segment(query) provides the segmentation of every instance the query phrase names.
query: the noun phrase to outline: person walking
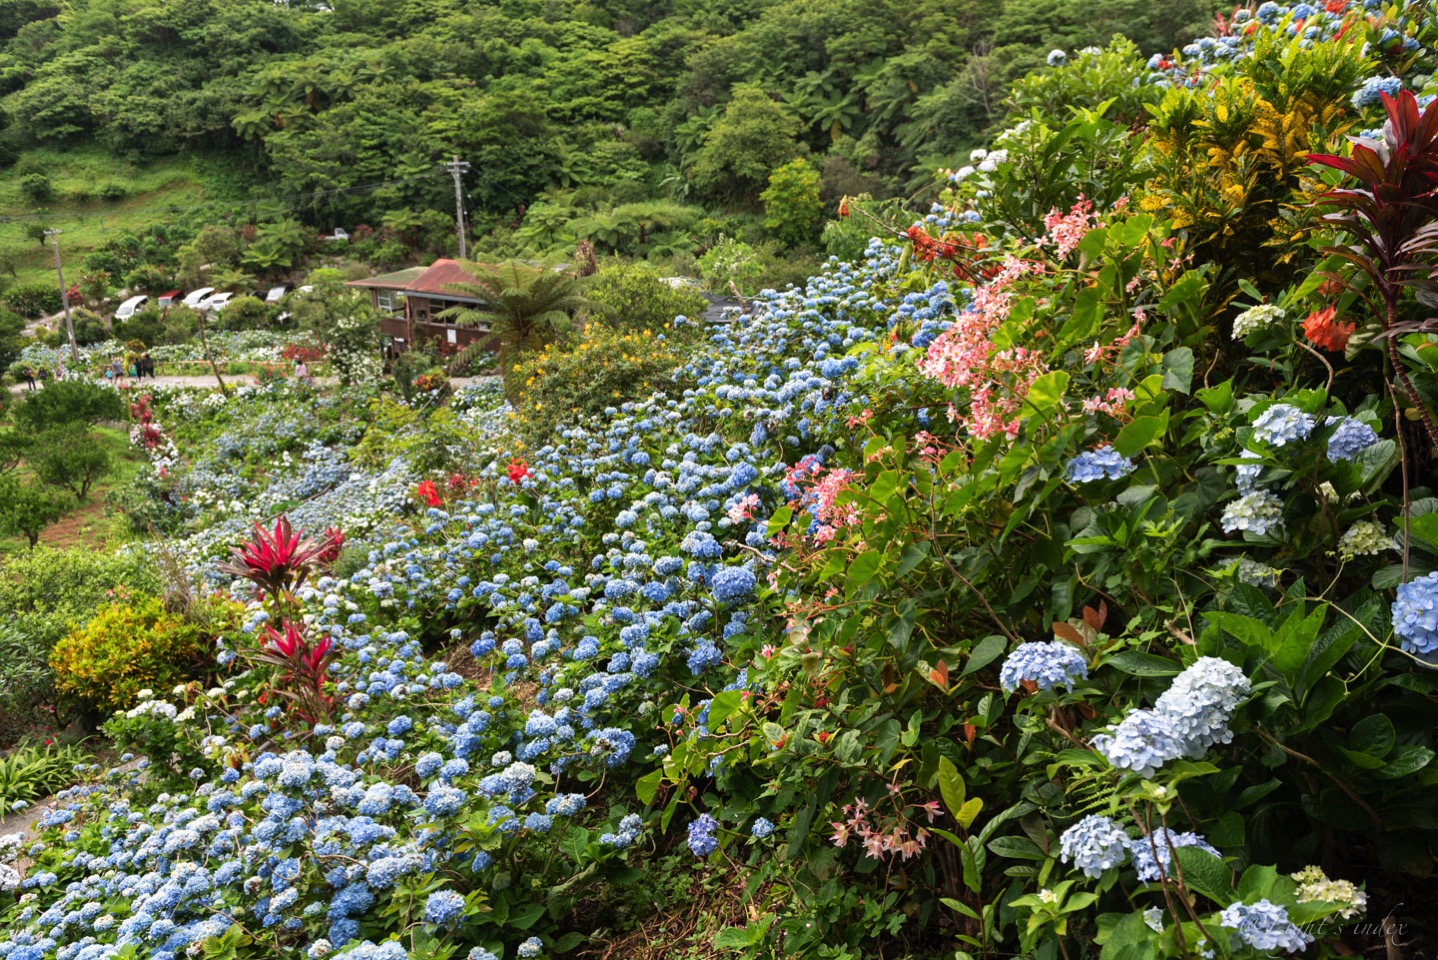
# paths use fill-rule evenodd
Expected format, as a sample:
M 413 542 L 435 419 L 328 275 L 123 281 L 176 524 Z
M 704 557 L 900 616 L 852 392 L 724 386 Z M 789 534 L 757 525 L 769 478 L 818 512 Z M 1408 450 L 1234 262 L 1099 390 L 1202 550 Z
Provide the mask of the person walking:
M 294 373 L 296 380 L 307 383 L 309 379 L 309 373 L 306 365 L 303 359 L 297 359 L 295 364 Z
M 154 380 L 154 361 L 146 351 L 141 357 L 139 361 L 140 373 L 141 378 L 148 377 Z
M 21 373 L 29 391 L 34 391 L 36 388 L 36 383 L 35 372 L 29 365 L 25 365 L 22 369 Z

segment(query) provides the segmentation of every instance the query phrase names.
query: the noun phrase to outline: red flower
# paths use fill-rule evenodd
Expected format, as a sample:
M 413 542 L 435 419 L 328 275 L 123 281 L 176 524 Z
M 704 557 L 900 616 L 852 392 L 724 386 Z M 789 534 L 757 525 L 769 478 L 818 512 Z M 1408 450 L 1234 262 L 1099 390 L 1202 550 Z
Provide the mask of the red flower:
M 1356 328 L 1355 324 L 1348 322 L 1335 322 L 1335 307 L 1329 307 L 1310 314 L 1303 324 L 1304 333 L 1309 342 L 1324 350 L 1332 352 L 1340 352 L 1346 349 L 1349 338 Z
M 415 487 L 415 496 L 428 506 L 433 507 L 441 506 L 443 501 L 435 484 L 430 480 L 424 480 Z
M 267 625 L 265 629 L 266 639 L 270 646 L 287 658 L 293 658 L 305 651 L 307 646 L 300 631 L 293 622 L 286 621 L 282 625 L 283 631 L 277 631 L 272 627 Z
M 524 478 L 532 476 L 527 464 L 523 459 L 515 458 L 509 464 L 507 470 L 508 479 L 515 484 L 519 484 Z
M 324 539 L 321 551 L 316 558 L 319 563 L 326 565 L 334 563 L 338 558 L 345 541 L 345 535 L 338 527 L 330 526 L 323 532 Z
M 297 589 L 308 576 L 311 566 L 326 548 L 294 531 L 286 516 L 281 515 L 277 520 L 273 532 L 266 531 L 257 521 L 253 526 L 253 537 L 249 543 L 231 550 L 238 562 L 219 565 L 216 569 L 243 577 L 276 594 Z
M 842 199 L 837 212 L 840 218 L 848 218 L 850 215 L 850 210 L 847 196 Z

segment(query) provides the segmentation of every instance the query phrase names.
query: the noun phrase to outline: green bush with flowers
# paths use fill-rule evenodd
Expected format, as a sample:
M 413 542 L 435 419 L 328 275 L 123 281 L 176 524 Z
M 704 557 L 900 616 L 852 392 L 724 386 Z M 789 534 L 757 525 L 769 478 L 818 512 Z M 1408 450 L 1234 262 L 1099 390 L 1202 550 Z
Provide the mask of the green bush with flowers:
M 3 913 L 11 956 L 49 940 L 39 952 L 375 959 L 560 956 L 917 957 L 1135 960 L 1422 953 L 1433 945 L 1420 912 L 1438 857 L 1438 826 L 1428 801 L 1438 780 L 1438 501 L 1432 482 L 1438 202 L 1438 108 L 1419 103 L 1435 67 L 1427 8 L 1339 3 L 1243 10 L 1182 52 L 1124 70 L 1121 49 L 1082 53 L 1022 87 L 1013 126 L 951 177 L 935 208 L 891 222 L 871 203 L 842 207 L 883 234 L 857 263 L 832 262 L 802 289 L 756 295 L 750 312 L 672 362 L 657 393 L 603 380 L 599 353 L 570 368 L 588 404 L 526 427 L 488 391 L 461 390 L 444 410 L 386 395 L 365 418 L 361 392 L 269 389 L 231 398 L 161 397 L 136 439 L 192 507 L 167 545 L 188 577 L 245 605 L 242 622 L 213 649 L 219 679 L 134 705 L 111 728 L 157 772 L 115 770 L 59 797 L 27 852 L 26 894 Z

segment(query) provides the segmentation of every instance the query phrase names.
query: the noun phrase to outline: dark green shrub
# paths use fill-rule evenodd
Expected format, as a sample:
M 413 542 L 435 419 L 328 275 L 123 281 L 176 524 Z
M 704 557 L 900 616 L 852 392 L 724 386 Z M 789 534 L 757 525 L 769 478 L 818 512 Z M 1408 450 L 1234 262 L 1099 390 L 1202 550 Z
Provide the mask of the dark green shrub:
M 23 483 L 11 476 L 0 477 L 0 533 L 24 537 L 32 550 L 36 547 L 40 534 L 63 515 L 72 503 L 68 495 L 36 483 Z
M 57 313 L 62 309 L 63 304 L 60 292 L 57 286 L 50 284 L 25 284 L 16 286 L 5 292 L 4 301 L 6 307 L 26 318 L 36 318 Z
M 0 744 L 10 744 L 35 725 L 36 720 L 53 702 L 53 672 L 48 665 L 48 649 L 11 624 L 0 623 Z
M 117 392 L 101 385 L 81 380 L 51 381 L 44 389 L 27 393 L 11 414 L 17 428 L 33 433 L 56 426 L 74 423 L 92 424 L 102 421 L 118 421 L 124 417 L 123 403 Z
M 98 192 L 101 199 L 111 202 L 115 202 L 125 199 L 129 194 L 128 188 L 123 184 L 112 181 L 103 185 Z
M 43 203 L 55 199 L 55 191 L 51 179 L 43 173 L 26 173 L 19 178 L 19 188 L 25 199 L 33 203 Z
M 153 562 L 146 556 L 103 555 L 84 548 L 59 550 L 41 545 L 28 554 L 11 556 L 0 562 L 0 622 L 12 625 L 46 652 L 74 625 L 84 622 L 118 590 L 131 589 L 152 592 L 160 590 L 161 583 Z
M 93 484 L 108 474 L 112 467 L 112 459 L 108 449 L 96 441 L 91 431 L 79 422 L 46 429 L 36 437 L 35 447 L 29 459 L 29 465 L 40 478 L 50 485 L 66 488 L 82 501 L 86 499 Z
M 662 280 L 659 270 L 650 263 L 611 261 L 602 265 L 588 292 L 589 299 L 610 307 L 612 312 L 598 315 L 590 320 L 617 330 L 665 332 L 673 336 L 673 323 L 676 315 L 698 320 L 708 307 L 708 302 L 698 290 L 674 287 Z

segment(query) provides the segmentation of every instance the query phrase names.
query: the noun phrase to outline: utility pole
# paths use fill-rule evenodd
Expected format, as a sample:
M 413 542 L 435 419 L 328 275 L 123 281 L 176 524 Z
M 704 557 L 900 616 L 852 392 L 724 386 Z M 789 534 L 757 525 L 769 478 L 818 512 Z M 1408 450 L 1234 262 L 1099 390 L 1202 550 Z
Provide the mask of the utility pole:
M 460 160 L 457 155 L 444 167 L 453 175 L 455 190 L 456 216 L 458 235 L 458 255 L 461 260 L 467 259 L 466 231 L 463 205 L 462 174 L 470 168 L 470 162 Z
M 55 263 L 65 317 L 67 334 L 71 349 L 73 363 L 78 367 L 80 360 L 77 342 L 74 335 L 72 317 L 68 300 L 67 288 L 64 280 L 57 236 L 64 231 L 57 229 L 47 229 L 43 233 L 50 238 L 54 253 Z

